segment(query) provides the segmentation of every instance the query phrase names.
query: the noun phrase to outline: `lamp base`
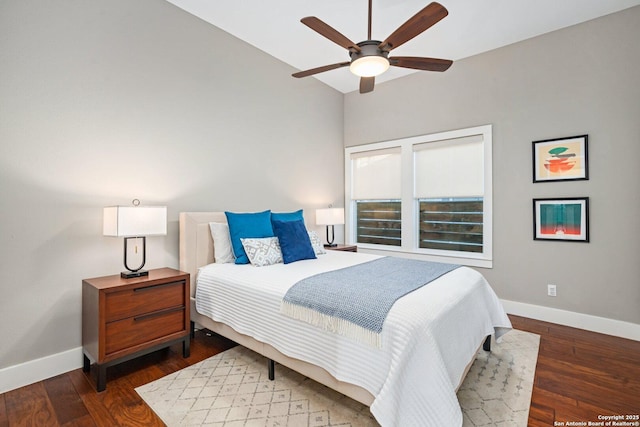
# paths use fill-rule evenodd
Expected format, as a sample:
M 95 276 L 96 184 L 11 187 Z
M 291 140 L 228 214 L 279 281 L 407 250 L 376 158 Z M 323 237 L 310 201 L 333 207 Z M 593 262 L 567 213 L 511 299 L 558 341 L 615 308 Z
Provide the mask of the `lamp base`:
M 337 246 L 337 245 L 334 241 L 335 234 L 334 229 L 334 225 L 327 225 L 326 228 L 326 237 L 327 243 L 323 245 L 325 246 L 323 247 L 331 248 Z
M 145 270 L 141 270 L 137 271 L 129 271 L 121 272 L 121 278 L 125 278 L 125 279 L 141 277 L 150 275 L 149 274 L 149 272 Z

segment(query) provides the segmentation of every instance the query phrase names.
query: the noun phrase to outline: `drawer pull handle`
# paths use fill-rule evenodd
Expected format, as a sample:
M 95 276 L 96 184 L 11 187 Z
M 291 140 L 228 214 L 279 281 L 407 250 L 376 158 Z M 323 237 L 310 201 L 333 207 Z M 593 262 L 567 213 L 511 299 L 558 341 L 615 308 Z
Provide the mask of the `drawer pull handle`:
M 132 290 L 135 292 L 142 292 L 150 290 L 154 290 L 159 288 L 161 287 L 177 285 L 185 283 L 180 281 L 181 282 L 172 282 L 154 285 L 136 288 Z
M 141 315 L 133 317 L 135 322 L 149 319 L 155 317 L 164 315 L 170 313 L 180 311 L 184 311 L 184 306 L 180 306 L 178 307 L 174 307 L 172 308 L 159 311 Z

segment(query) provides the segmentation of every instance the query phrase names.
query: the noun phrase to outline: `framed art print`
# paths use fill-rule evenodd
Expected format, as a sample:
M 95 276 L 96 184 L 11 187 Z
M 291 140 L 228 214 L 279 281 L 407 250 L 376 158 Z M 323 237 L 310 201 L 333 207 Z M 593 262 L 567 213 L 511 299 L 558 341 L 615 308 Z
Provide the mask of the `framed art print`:
M 549 240 L 564 241 L 589 242 L 589 197 L 577 197 L 573 198 L 533 199 L 534 236 L 534 240 Z
M 554 181 L 573 180 L 588 180 L 588 135 L 577 136 L 555 139 L 533 141 L 532 145 L 533 153 L 533 183 Z

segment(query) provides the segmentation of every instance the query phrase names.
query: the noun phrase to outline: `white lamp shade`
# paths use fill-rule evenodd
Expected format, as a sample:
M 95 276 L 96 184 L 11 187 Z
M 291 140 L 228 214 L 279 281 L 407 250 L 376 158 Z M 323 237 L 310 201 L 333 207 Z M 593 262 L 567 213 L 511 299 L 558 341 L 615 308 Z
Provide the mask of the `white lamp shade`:
M 344 208 L 327 208 L 325 209 L 316 209 L 316 225 L 331 225 L 344 224 Z
M 113 206 L 104 208 L 103 236 L 129 237 L 163 235 L 167 235 L 167 210 L 165 206 Z

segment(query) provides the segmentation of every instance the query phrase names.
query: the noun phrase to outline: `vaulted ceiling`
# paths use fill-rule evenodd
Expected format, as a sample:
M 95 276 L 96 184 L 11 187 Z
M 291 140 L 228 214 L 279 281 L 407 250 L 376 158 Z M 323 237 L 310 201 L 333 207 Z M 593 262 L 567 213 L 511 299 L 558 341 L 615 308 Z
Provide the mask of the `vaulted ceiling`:
M 224 1 L 198 0 L 166 0 L 177 6 L 260 49 L 299 70 L 303 70 L 350 60 L 346 50 L 303 25 L 299 19 L 308 16 L 316 16 L 356 43 L 367 39 L 367 0 L 246 0 Z M 449 10 L 449 15 L 426 31 L 393 51 L 393 56 L 423 56 L 458 60 L 523 40 L 635 6 L 640 4 L 640 0 L 442 0 L 438 1 Z M 430 0 L 373 0 L 372 39 L 383 40 L 408 19 L 428 4 Z M 344 93 L 358 90 L 359 78 L 349 72 L 349 68 L 341 68 L 305 78 L 316 78 Z M 387 72 L 375 78 L 377 83 L 400 77 L 416 71 L 392 66 Z

